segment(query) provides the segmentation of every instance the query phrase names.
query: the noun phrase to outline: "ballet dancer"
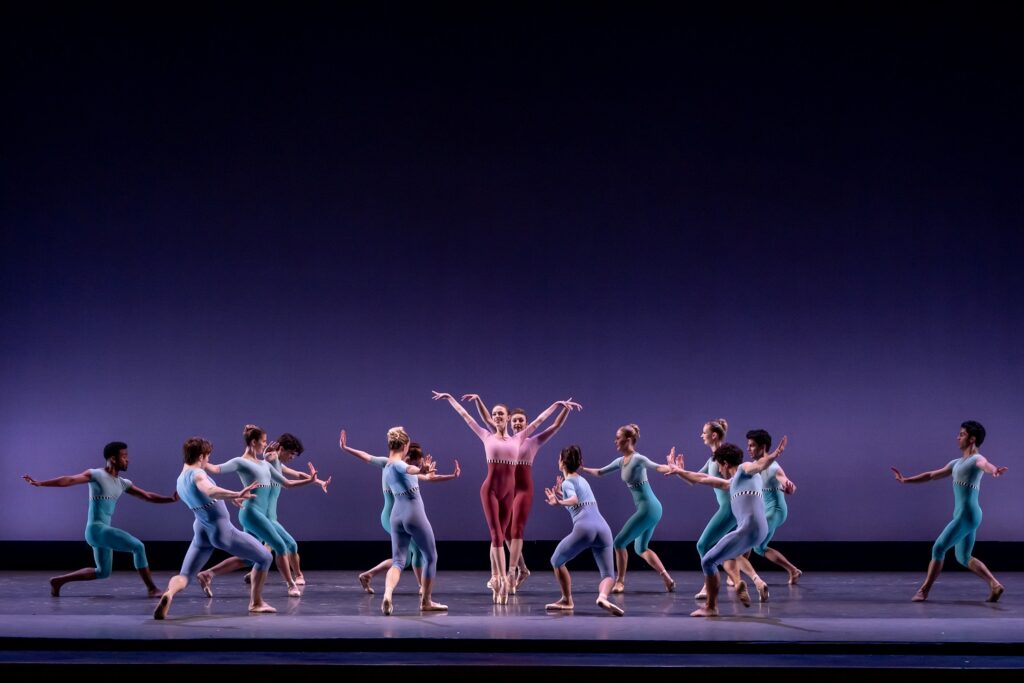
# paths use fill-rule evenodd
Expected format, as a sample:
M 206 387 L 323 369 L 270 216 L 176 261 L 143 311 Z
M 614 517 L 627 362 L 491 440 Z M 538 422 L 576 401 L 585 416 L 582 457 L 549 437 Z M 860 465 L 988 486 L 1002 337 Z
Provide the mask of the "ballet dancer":
M 625 610 L 609 601 L 609 593 L 613 585 L 613 541 L 610 527 L 599 511 L 596 500 L 587 481 L 578 475 L 578 471 L 582 465 L 582 454 L 579 446 L 571 445 L 560 451 L 559 466 L 562 476 L 558 477 L 553 488 L 544 488 L 547 504 L 567 507 L 573 523 L 573 531 L 560 542 L 551 558 L 551 563 L 561 591 L 560 599 L 545 606 L 546 610 L 571 611 L 574 607 L 571 589 L 572 583 L 567 563 L 586 549 L 590 549 L 597 565 L 600 576 L 599 594 L 595 604 L 616 616 L 623 616 Z
M 242 532 L 232 525 L 224 500 L 247 501 L 256 498 L 253 489 L 258 485 L 255 480 L 239 492 L 218 487 L 204 470 L 213 449 L 211 442 L 199 437 L 193 437 L 185 441 L 183 448 L 184 465 L 176 486 L 179 497 L 194 512 L 193 538 L 178 575 L 172 577 L 154 612 L 154 619 L 164 619 L 176 594 L 185 588 L 210 558 L 215 547 L 254 563 L 255 574 L 251 582 L 249 611 L 255 613 L 271 613 L 277 610 L 262 600 L 262 591 L 272 559 L 271 554 L 254 537 Z
M 729 492 L 731 508 L 737 524 L 736 528 L 723 536 L 700 560 L 705 578 L 706 605 L 690 613 L 695 617 L 717 616 L 720 579 L 717 566 L 728 559 L 739 557 L 762 542 L 768 530 L 762 493 L 762 480 L 759 475 L 773 463 L 785 449 L 789 438 L 784 436 L 776 449 L 755 462 L 743 462 L 743 452 L 737 445 L 725 443 L 716 448 L 714 457 L 722 477 L 686 471 L 682 455 L 676 456 L 671 452 L 668 459 L 673 472 L 690 483 L 707 485 Z M 737 595 L 745 606 L 750 607 L 750 599 L 742 578 L 737 584 Z
M 388 461 L 382 473 L 382 485 L 393 494 L 395 501 L 391 513 L 392 565 L 387 571 L 381 608 L 384 615 L 391 615 L 393 608 L 393 592 L 399 582 L 408 557 L 409 546 L 414 540 L 424 558 L 420 588 L 420 611 L 446 611 L 448 606 L 432 601 L 432 590 L 436 574 L 437 554 L 432 528 L 426 515 L 416 476 L 421 473 L 428 474 L 433 470 L 433 463 L 424 463 L 424 468 L 408 465 L 404 460 L 410 448 L 410 438 L 403 428 L 399 426 L 390 429 L 387 434 L 389 452 Z
M 552 424 L 540 432 L 522 439 L 514 472 L 513 497 L 508 525 L 505 530 L 505 541 L 509 551 L 510 593 L 514 595 L 530 574 L 523 555 L 525 527 L 531 510 L 534 496 L 533 464 L 539 450 L 562 426 L 571 410 L 582 410 L 582 406 L 571 399 L 564 401 L 557 401 L 537 418 L 542 424 L 555 409 L 561 408 Z M 509 423 L 514 436 L 523 433 L 529 422 L 525 410 L 516 407 L 509 412 Z M 493 429 L 494 425 L 486 406 L 477 394 L 463 395 L 463 401 L 472 401 L 476 406 L 482 420 Z
M 423 462 L 427 464 L 428 473 L 415 475 L 422 481 L 437 482 L 450 481 L 459 477 L 462 472 L 456 459 L 454 473 L 447 475 L 438 474 L 428 465 L 434 461 L 429 454 L 423 455 L 422 448 L 419 443 L 411 442 L 406 459 L 406 463 L 420 468 Z M 346 431 L 342 429 L 339 438 L 339 447 L 364 462 L 383 470 L 388 462 L 388 458 L 374 456 L 367 452 L 348 446 Z M 374 567 L 360 574 L 358 579 L 364 591 L 370 594 L 374 593 L 371 583 L 374 576 L 391 568 L 393 562 L 391 556 Z M 390 536 L 391 530 L 391 514 L 395 500 L 393 493 L 388 488 L 383 488 L 384 504 L 380 517 L 381 525 Z M 418 584 L 422 586 L 422 570 L 425 564 L 425 559 L 413 540 L 409 546 L 409 563 L 412 567 Z
M 619 427 L 615 436 L 615 447 L 623 455 L 600 469 L 582 467 L 581 471 L 594 476 L 601 476 L 621 469 L 621 477 L 633 497 L 635 511 L 614 539 L 616 566 L 616 578 L 612 592 L 617 593 L 624 592 L 624 584 L 628 562 L 628 545 L 633 542 L 635 552 L 645 560 L 660 576 L 669 592 L 674 591 L 676 584 L 665 568 L 658 556 L 649 546 L 655 528 L 662 516 L 662 505 L 654 494 L 647 477 L 646 469 L 653 469 L 664 474 L 670 472 L 670 466 L 657 464 L 635 450 L 639 435 L 639 428 L 635 423 Z
M 776 460 L 762 474 L 762 490 L 768 526 L 768 534 L 762 543 L 752 550 L 787 571 L 789 585 L 795 585 L 802 574 L 801 570 L 791 563 L 783 554 L 768 546 L 778 528 L 785 522 L 788 516 L 788 506 L 785 495 L 795 493 L 796 485 L 786 475 L 782 468 Z M 760 460 L 771 449 L 772 437 L 768 432 L 762 429 L 747 431 L 747 451 L 754 461 Z M 766 601 L 768 597 L 767 587 L 758 586 L 758 591 L 762 601 Z
M 997 602 L 1004 591 L 1004 586 L 997 580 L 984 563 L 972 555 L 976 532 L 982 520 L 982 512 L 979 501 L 981 479 L 985 473 L 998 477 L 1002 476 L 1009 468 L 995 466 L 978 451 L 986 436 L 986 429 L 978 422 L 972 420 L 963 422 L 957 436 L 957 445 L 962 453 L 961 457 L 951 461 L 942 468 L 905 478 L 897 468 L 891 468 L 897 481 L 903 484 L 921 483 L 952 476 L 954 500 L 953 518 L 938 537 L 933 546 L 931 559 L 924 582 L 912 599 L 915 603 L 927 600 L 930 591 L 942 570 L 945 557 L 950 549 L 954 548 L 957 561 L 989 584 L 991 590 L 986 602 Z
M 243 503 L 239 515 L 239 520 L 244 530 L 269 546 L 276 555 L 276 565 L 286 585 L 288 597 L 301 597 L 301 591 L 294 578 L 295 556 L 297 552 L 297 545 L 292 536 L 277 522 L 269 518 L 269 504 L 273 489 L 272 483 L 277 482 L 281 487 L 292 488 L 312 484 L 317 480 L 315 466 L 308 462 L 309 473 L 302 479 L 292 480 L 285 477 L 268 462 L 257 457 L 264 452 L 267 445 L 266 432 L 255 425 L 245 425 L 243 436 L 246 447 L 243 455 L 220 464 L 204 463 L 205 470 L 211 474 L 237 472 L 244 487 L 255 482 L 254 497 Z M 231 557 L 210 569 L 199 573 L 197 578 L 206 595 L 212 597 L 212 580 L 217 575 L 234 571 L 246 565 L 246 558 Z
M 113 551 L 132 553 L 134 565 L 147 588 L 150 597 L 157 597 L 161 593 L 153 581 L 143 543 L 133 535 L 109 525 L 118 499 L 125 492 L 149 503 L 172 503 L 178 500 L 177 492 L 169 496 L 164 496 L 141 489 L 119 474 L 128 470 L 129 459 L 126 444 L 122 442 L 110 442 L 104 448 L 105 467 L 90 469 L 76 475 L 68 475 L 41 481 L 35 480 L 26 473 L 22 478 L 34 487 L 66 487 L 81 484 L 89 484 L 90 498 L 85 536 L 85 540 L 93 549 L 95 566 L 50 578 L 51 596 L 59 597 L 62 586 L 68 582 L 104 579 L 112 573 Z

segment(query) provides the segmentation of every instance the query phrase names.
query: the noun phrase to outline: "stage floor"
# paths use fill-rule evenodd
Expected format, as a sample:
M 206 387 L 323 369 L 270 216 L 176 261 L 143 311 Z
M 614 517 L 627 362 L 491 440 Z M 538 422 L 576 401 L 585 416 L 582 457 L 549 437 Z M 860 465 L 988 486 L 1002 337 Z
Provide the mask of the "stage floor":
M 294 663 L 330 665 L 485 666 L 696 667 L 797 666 L 896 667 L 1024 669 L 1024 573 L 1000 573 L 1007 590 L 998 604 L 986 603 L 987 587 L 973 575 L 960 571 L 944 573 L 927 603 L 910 602 L 923 573 L 807 573 L 798 586 L 786 586 L 784 573 L 764 573 L 772 591 L 768 602 L 743 608 L 731 590 L 723 596 L 718 619 L 689 618 L 701 579 L 697 574 L 677 574 L 678 591 L 669 594 L 652 571 L 631 572 L 626 593 L 612 598 L 627 611 L 620 619 L 595 606 L 597 573 L 574 572 L 574 614 L 545 613 L 544 606 L 559 595 L 551 572 L 535 572 L 506 606 L 493 605 L 483 572 L 441 572 L 434 598 L 449 605 L 448 613 L 419 614 L 413 575 L 406 571 L 395 597 L 395 613 L 387 618 L 379 612 L 383 575 L 375 580 L 376 596 L 363 593 L 353 571 L 310 571 L 302 598 L 288 598 L 280 580 L 270 580 L 264 597 L 280 611 L 273 615 L 251 615 L 246 612 L 248 593 L 240 573 L 219 578 L 214 584 L 215 598 L 206 598 L 195 583 L 178 595 L 165 622 L 151 619 L 156 599 L 148 598 L 136 574 L 118 571 L 111 579 L 65 585 L 61 598 L 51 598 L 45 572 L 0 572 L 0 663 L 4 664 L 213 663 L 220 665 Z M 156 572 L 157 585 L 164 585 L 170 573 Z

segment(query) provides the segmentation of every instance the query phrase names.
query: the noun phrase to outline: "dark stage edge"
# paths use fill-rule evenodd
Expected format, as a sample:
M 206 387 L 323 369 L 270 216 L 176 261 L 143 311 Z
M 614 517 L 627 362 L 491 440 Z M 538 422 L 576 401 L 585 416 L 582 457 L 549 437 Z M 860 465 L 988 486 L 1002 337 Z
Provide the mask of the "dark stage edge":
M 441 572 L 435 598 L 451 607 L 448 614 L 419 615 L 413 577 L 407 571 L 396 594 L 394 615 L 385 618 L 379 611 L 383 575 L 376 579 L 377 596 L 363 594 L 353 572 L 307 571 L 308 584 L 301 598 L 287 598 L 280 580 L 267 581 L 266 599 L 280 610 L 276 615 L 248 615 L 246 589 L 240 573 L 219 578 L 214 585 L 216 598 L 206 599 L 195 584 L 178 596 L 166 622 L 150 618 L 157 600 L 148 598 L 134 572 L 118 572 L 108 580 L 69 584 L 60 598 L 49 597 L 46 572 L 0 572 L 0 666 L 6 675 L 28 676 L 42 668 L 98 669 L 116 664 L 116 677 L 135 676 L 137 667 L 162 666 L 164 672 L 203 664 L 238 671 L 301 664 L 303 676 L 325 677 L 343 668 L 371 669 L 401 665 L 411 671 L 444 669 L 462 675 L 484 670 L 490 680 L 532 671 L 677 668 L 725 671 L 764 667 L 792 669 L 809 676 L 822 669 L 927 669 L 951 674 L 980 670 L 1018 675 L 1024 670 L 1024 573 L 999 574 L 1007 590 L 998 604 L 984 603 L 988 587 L 971 574 L 944 574 L 926 603 L 909 602 L 922 577 L 921 573 L 806 573 L 798 587 L 786 587 L 783 573 L 762 573 L 772 587 L 769 602 L 744 608 L 731 592 L 723 597 L 719 619 L 689 618 L 701 576 L 677 572 L 678 591 L 669 595 L 652 571 L 631 572 L 625 594 L 614 598 L 627 612 L 619 619 L 594 606 L 597 573 L 574 572 L 576 611 L 573 615 L 544 613 L 544 604 L 558 596 L 551 572 L 535 572 L 507 606 L 493 606 L 482 572 Z M 163 585 L 171 573 L 156 574 Z

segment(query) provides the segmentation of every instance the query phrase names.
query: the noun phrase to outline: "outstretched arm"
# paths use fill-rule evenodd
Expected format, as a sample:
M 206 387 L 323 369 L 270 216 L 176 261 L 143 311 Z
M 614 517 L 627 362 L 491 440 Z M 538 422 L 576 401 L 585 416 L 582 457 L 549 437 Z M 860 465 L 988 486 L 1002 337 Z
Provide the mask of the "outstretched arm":
M 368 453 L 348 446 L 346 431 L 342 428 L 339 438 L 339 447 L 343 450 L 358 458 L 364 462 L 371 463 L 375 456 Z
M 463 401 L 472 401 L 476 407 L 483 422 L 492 429 L 496 429 L 489 410 L 477 394 L 465 394 L 462 398 Z
M 472 431 L 477 434 L 479 438 L 484 439 L 491 433 L 488 430 L 480 426 L 473 418 L 450 394 L 433 391 L 433 400 L 447 400 L 456 412 L 461 416 Z
M 313 483 L 319 484 L 325 494 L 327 493 L 327 488 L 331 481 L 332 477 L 330 475 L 327 480 L 322 480 L 316 477 L 312 477 L 308 474 L 288 467 L 282 464 L 281 472 L 292 479 L 303 479 L 312 478 Z
M 897 481 L 902 484 L 907 483 L 914 484 L 927 482 L 947 477 L 952 474 L 952 464 L 949 464 L 937 470 L 929 471 L 909 477 L 905 477 L 897 468 L 893 467 L 890 468 L 893 472 Z
M 985 472 L 995 477 L 1001 477 L 1009 468 L 1005 466 L 999 468 L 989 461 L 983 456 L 979 456 L 975 464 Z
M 239 463 L 242 459 L 237 457 L 220 464 L 215 464 L 208 461 L 204 466 L 204 470 L 212 474 L 216 474 L 236 472 L 239 470 Z
M 23 475 L 23 479 L 32 486 L 55 487 L 66 487 L 74 485 L 88 483 L 91 479 L 91 473 L 87 470 L 79 474 L 75 475 L 67 475 L 43 481 L 36 480 L 27 474 Z
M 288 479 L 280 472 L 273 467 L 269 468 L 272 479 L 283 487 L 288 488 L 292 488 L 299 487 L 311 484 L 315 482 L 317 472 L 312 462 L 308 462 L 309 476 L 301 479 Z
M 171 496 L 166 496 L 150 492 L 142 489 L 134 485 L 125 491 L 131 495 L 151 503 L 173 503 L 178 501 L 179 497 L 176 490 Z
M 240 491 L 233 491 L 216 486 L 202 471 L 198 471 L 193 479 L 194 483 L 199 490 L 211 499 L 247 499 L 254 498 L 255 494 L 251 493 L 252 489 L 258 484 L 255 481 Z
M 426 474 L 417 475 L 420 479 L 436 483 L 448 481 L 461 477 L 461 469 L 458 460 L 454 460 L 455 467 L 453 473 L 447 475 L 437 474 L 436 471 Z M 424 457 L 425 465 L 434 462 L 429 454 Z
M 706 474 L 702 472 L 692 472 L 685 469 L 685 463 L 683 454 L 676 454 L 674 446 L 666 457 L 666 476 L 675 475 L 692 485 L 697 484 L 706 485 L 725 490 L 729 490 L 729 480 L 724 479 Z
M 590 475 L 599 477 L 609 473 L 620 469 L 622 458 L 616 458 L 616 459 L 607 465 L 601 468 L 594 468 L 580 467 L 580 471 Z

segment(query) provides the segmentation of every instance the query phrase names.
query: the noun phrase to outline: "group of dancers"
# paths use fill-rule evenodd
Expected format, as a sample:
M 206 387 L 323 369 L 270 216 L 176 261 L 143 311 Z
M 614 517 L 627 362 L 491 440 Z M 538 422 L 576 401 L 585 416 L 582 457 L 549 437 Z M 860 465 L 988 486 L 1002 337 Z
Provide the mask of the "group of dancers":
M 105 467 L 42 481 L 23 475 L 32 486 L 90 485 L 90 502 L 85 538 L 94 551 L 95 566 L 50 578 L 51 594 L 56 597 L 67 582 L 107 578 L 111 571 L 113 551 L 129 552 L 150 596 L 160 598 L 153 617 L 165 618 L 176 595 L 194 579 L 210 598 L 215 576 L 248 567 L 251 613 L 275 612 L 261 594 L 274 561 L 291 597 L 299 597 L 304 583 L 297 543 L 277 519 L 277 504 L 281 489 L 318 484 L 326 494 L 331 478 L 321 479 L 311 462 L 305 472 L 287 466 L 304 451 L 301 440 L 287 432 L 269 444 L 265 429 L 246 424 L 244 454 L 220 464 L 211 463 L 212 443 L 196 436 L 183 444 L 183 467 L 172 495 L 161 495 L 141 489 L 124 477 L 129 461 L 126 443 L 113 441 L 104 448 Z M 668 592 L 677 586 L 650 543 L 663 509 L 648 480 L 647 470 L 714 488 L 718 506 L 697 543 L 705 583 L 694 599 L 704 602 L 690 616 L 717 616 L 722 567 L 742 604 L 750 607 L 751 599 L 744 576 L 752 581 L 760 602 L 769 600 L 769 588 L 750 563 L 751 552 L 762 556 L 787 571 L 789 584 L 796 584 L 803 572 L 769 544 L 788 514 L 786 496 L 797 490 L 778 462 L 789 441 L 784 435 L 772 451 L 773 437 L 762 428 L 746 432 L 748 462 L 739 446 L 726 442 L 728 421 L 719 418 L 705 423 L 700 436 L 712 455 L 698 471 L 687 470 L 683 456 L 672 449 L 661 464 L 636 451 L 641 429 L 635 424 L 622 425 L 615 433 L 615 447 L 621 455 L 601 468 L 584 467 L 580 446 L 563 447 L 558 458 L 559 477 L 543 494 L 548 505 L 566 507 L 574 527 L 553 552 L 551 563 L 561 595 L 545 608 L 555 613 L 575 610 L 568 562 L 589 548 L 601 574 L 596 605 L 617 617 L 625 613 L 609 596 L 625 591 L 629 544 L 661 578 Z M 524 411 L 496 403 L 490 410 L 476 393 L 461 397 L 479 412 L 479 423 L 451 394 L 434 392 L 433 399 L 448 402 L 483 443 L 488 472 L 479 493 L 490 536 L 490 580 L 486 583 L 495 604 L 506 604 L 530 574 L 522 556 L 524 533 L 534 497 L 533 464 L 539 450 L 582 405 L 570 399 L 554 402 L 530 423 Z M 345 429 L 339 433 L 340 449 L 381 470 L 384 503 L 380 520 L 392 543 L 391 556 L 358 576 L 362 589 L 373 595 L 372 578 L 387 571 L 381 609 L 385 616 L 394 612 L 394 593 L 406 565 L 412 568 L 419 586 L 419 606 L 421 611 L 445 611 L 447 606 L 433 600 L 438 554 L 419 483 L 451 481 L 462 474 L 457 459 L 452 474 L 439 474 L 434 459 L 399 426 L 387 431 L 388 457 L 379 457 L 349 446 Z M 985 438 L 985 429 L 975 421 L 963 422 L 956 440 L 962 455 L 940 469 L 909 477 L 892 468 L 899 483 L 917 483 L 953 476 L 955 516 L 934 544 L 926 579 L 912 600 L 926 600 L 949 550 L 955 548 L 958 561 L 990 584 L 989 601 L 997 601 L 1005 589 L 972 551 L 981 516 L 978 498 L 983 473 L 999 477 L 1008 469 L 991 464 L 978 450 Z M 162 593 L 153 582 L 142 541 L 110 524 L 116 501 L 125 492 L 152 503 L 184 502 L 194 514 L 194 535 L 180 570 Z M 636 510 L 614 537 L 585 476 L 599 477 L 617 471 L 631 494 Z M 210 474 L 237 472 L 242 488 L 232 490 L 217 486 Z M 240 506 L 239 519 L 245 534 L 232 524 L 225 501 Z M 231 556 L 214 567 L 204 569 L 215 547 Z

